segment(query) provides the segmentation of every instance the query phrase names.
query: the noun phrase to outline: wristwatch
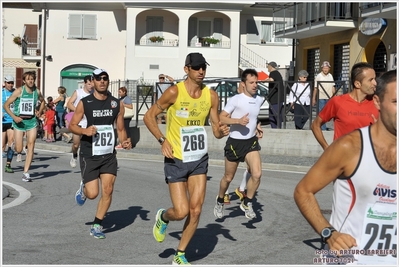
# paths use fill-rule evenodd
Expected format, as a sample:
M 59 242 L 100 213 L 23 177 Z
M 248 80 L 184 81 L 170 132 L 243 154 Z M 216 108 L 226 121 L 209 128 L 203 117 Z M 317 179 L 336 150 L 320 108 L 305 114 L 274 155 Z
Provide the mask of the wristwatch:
M 166 137 L 162 136 L 158 139 L 158 142 L 162 145 L 166 139 Z
M 334 231 L 335 231 L 337 230 L 332 227 L 327 227 L 322 230 L 320 236 L 321 234 L 322 242 L 325 243 L 326 243 L 326 242 L 331 236 Z

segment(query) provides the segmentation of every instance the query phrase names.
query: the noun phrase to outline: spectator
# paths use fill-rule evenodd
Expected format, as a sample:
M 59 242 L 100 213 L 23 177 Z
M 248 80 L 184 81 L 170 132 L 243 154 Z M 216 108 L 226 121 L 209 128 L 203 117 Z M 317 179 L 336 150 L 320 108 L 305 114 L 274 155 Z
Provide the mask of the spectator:
M 47 109 L 45 113 L 44 126 L 45 127 L 47 128 L 47 142 L 55 142 L 54 131 L 54 127 L 55 123 L 56 113 L 54 109 L 54 104 L 51 102 L 47 104 Z
M 311 91 L 310 84 L 306 82 L 309 73 L 305 70 L 301 70 L 298 74 L 299 81 L 293 85 L 290 92 L 289 101 L 291 107 L 294 111 L 294 121 L 296 129 L 302 129 L 306 123 L 309 117 L 311 110 L 310 101 L 310 97 Z
M 129 138 L 131 138 L 130 133 L 130 122 L 132 118 L 133 117 L 126 117 L 126 108 L 133 109 L 133 104 L 131 99 L 127 94 L 127 88 L 125 87 L 120 87 L 118 91 L 119 96 L 119 100 L 123 103 L 125 110 L 124 124 L 128 139 Z M 116 147 L 116 149 L 123 149 L 122 145 L 120 142 Z
M 271 128 L 280 128 L 283 120 L 284 107 L 284 103 L 286 95 L 283 84 L 283 80 L 282 76 L 277 69 L 277 63 L 272 61 L 268 63 L 267 67 L 269 72 L 269 77 L 265 80 L 269 82 L 269 93 L 268 97 L 270 105 L 269 106 L 269 119 Z
M 159 77 L 159 81 L 155 89 L 156 91 L 154 97 L 156 100 L 160 99 L 162 95 L 165 91 L 168 88 L 173 85 L 174 81 L 174 79 L 173 78 L 169 76 L 164 74 L 160 74 Z M 166 125 L 166 115 L 167 115 L 165 111 L 164 111 L 159 115 L 157 117 L 157 123 L 162 125 L 163 121 Z
M 333 76 L 329 73 L 331 66 L 329 62 L 328 61 L 324 61 L 321 66 L 322 70 L 316 77 L 315 80 L 313 96 L 312 102 L 312 106 L 315 106 L 317 97 L 318 96 L 318 112 L 319 114 L 330 98 L 332 98 L 335 94 L 335 87 L 334 80 Z M 322 130 L 327 130 L 327 128 L 325 124 L 324 124 L 320 126 Z
M 65 127 L 64 117 L 66 112 L 65 106 L 67 94 L 66 96 L 66 89 L 64 86 L 60 86 L 59 88 L 58 86 L 58 92 L 59 96 L 52 102 L 55 104 L 55 108 L 57 121 L 57 125 L 59 128 L 60 129 Z

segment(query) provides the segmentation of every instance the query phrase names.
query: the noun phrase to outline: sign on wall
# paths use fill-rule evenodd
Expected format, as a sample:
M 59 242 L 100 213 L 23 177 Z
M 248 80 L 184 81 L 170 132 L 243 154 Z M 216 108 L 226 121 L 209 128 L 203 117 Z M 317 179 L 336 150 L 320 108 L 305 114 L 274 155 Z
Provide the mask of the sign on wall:
M 367 19 L 363 20 L 359 27 L 359 30 L 365 35 L 369 35 L 367 36 L 373 35 L 378 33 L 382 30 L 387 26 L 387 23 L 385 19 L 379 18 L 365 18 Z

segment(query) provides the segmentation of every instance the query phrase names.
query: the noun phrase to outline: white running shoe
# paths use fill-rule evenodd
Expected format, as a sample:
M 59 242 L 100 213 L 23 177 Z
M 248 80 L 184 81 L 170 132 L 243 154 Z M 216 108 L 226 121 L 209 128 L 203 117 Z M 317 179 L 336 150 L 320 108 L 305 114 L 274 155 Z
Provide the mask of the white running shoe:
M 247 206 L 243 204 L 245 203 L 243 202 L 241 202 L 240 207 L 241 210 L 245 212 L 245 214 L 246 218 L 251 219 L 257 218 L 256 217 L 256 215 L 254 211 L 253 212 L 253 207 L 252 202 L 248 202 Z
M 29 173 L 23 173 L 22 180 L 22 181 L 27 182 L 32 182 L 32 178 L 31 180 Z
M 17 154 L 16 162 L 22 162 L 22 154 L 20 153 Z
M 74 168 L 77 166 L 77 159 L 76 159 L 72 156 L 71 160 L 70 161 L 70 165 L 73 169 Z
M 215 217 L 219 218 L 219 219 L 223 217 L 224 213 L 224 203 L 219 203 L 218 200 L 218 196 L 216 196 L 216 203 L 214 209 L 214 213 Z

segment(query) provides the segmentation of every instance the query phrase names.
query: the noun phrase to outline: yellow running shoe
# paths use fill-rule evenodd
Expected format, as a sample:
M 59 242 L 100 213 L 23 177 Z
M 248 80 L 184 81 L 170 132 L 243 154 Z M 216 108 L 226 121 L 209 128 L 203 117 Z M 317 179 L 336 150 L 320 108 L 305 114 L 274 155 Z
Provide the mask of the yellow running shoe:
M 163 242 L 165 238 L 166 233 L 166 229 L 168 224 L 163 221 L 162 222 L 161 216 L 165 209 L 159 209 L 157 212 L 155 219 L 156 220 L 153 229 L 153 235 L 156 241 L 159 242 Z
M 230 204 L 230 199 L 229 194 L 225 194 L 224 197 L 224 204 Z
M 185 253 L 183 252 L 177 252 L 174 256 L 174 258 L 172 262 L 172 265 L 191 265 L 187 260 L 185 257 Z

